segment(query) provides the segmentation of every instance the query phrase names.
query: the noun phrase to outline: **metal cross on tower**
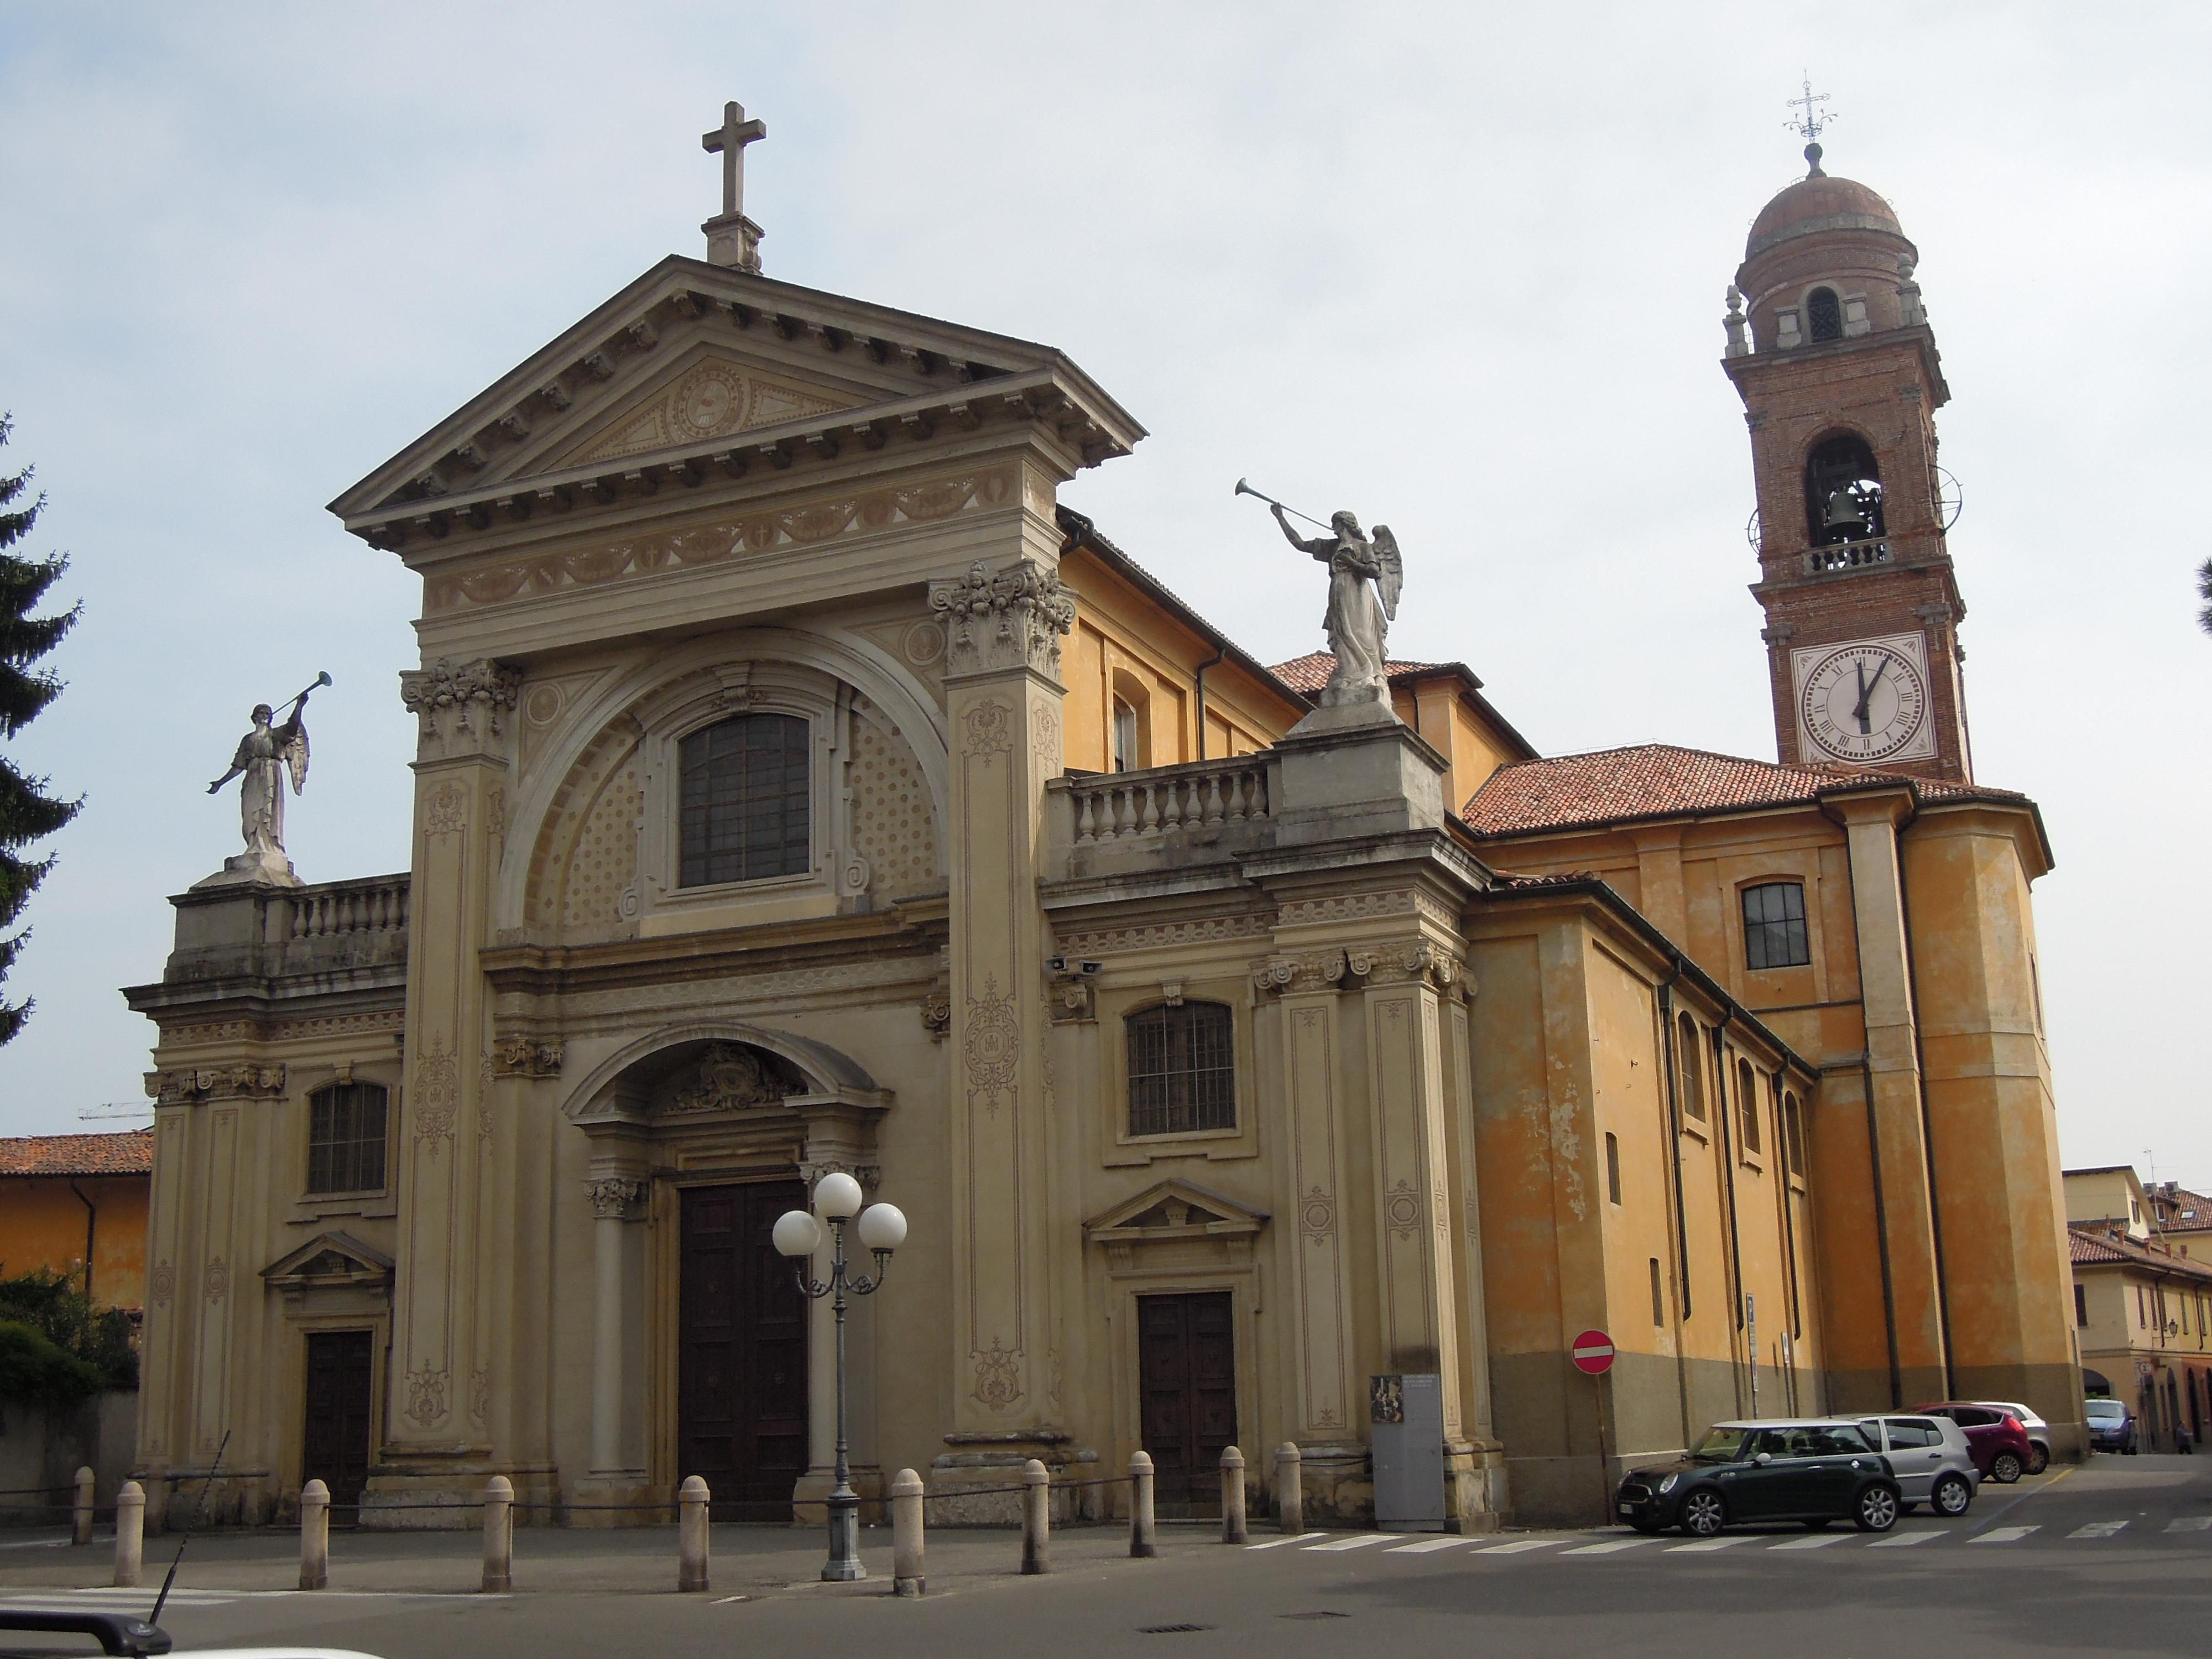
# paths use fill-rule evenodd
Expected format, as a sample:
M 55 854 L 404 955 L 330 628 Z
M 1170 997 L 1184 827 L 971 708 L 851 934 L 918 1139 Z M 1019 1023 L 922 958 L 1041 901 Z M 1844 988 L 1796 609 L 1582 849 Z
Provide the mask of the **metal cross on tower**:
M 1811 94 L 1808 70 L 1802 82 L 1802 96 L 1784 102 L 1786 106 L 1802 113 L 1794 113 L 1784 126 L 1801 134 L 1808 142 L 1803 154 L 1811 168 L 1809 176 L 1820 176 L 1822 150 L 1818 140 L 1820 133 L 1838 117 L 1833 112 L 1821 111 L 1818 106 L 1827 102 L 1830 95 Z
M 744 149 L 746 145 L 766 136 L 765 124 L 759 119 L 747 119 L 741 104 L 734 101 L 726 102 L 722 126 L 702 135 L 702 148 L 708 153 L 720 153 L 723 159 L 723 216 L 732 216 L 743 214 Z

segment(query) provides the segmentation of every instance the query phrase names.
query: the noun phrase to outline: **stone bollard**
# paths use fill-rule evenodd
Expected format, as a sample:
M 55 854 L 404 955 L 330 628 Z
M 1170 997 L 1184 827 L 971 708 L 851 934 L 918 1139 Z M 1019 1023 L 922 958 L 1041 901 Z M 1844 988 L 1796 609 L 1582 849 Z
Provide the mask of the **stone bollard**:
M 482 1591 L 485 1593 L 505 1593 L 512 1590 L 513 1486 L 507 1477 L 494 1474 L 487 1483 L 483 1498 L 484 1542 Z
M 1042 1461 L 1032 1458 L 1024 1462 L 1023 1472 L 1024 1548 L 1021 1572 L 1026 1576 L 1049 1572 L 1050 1491 L 1048 1472 Z
M 679 1592 L 705 1591 L 709 1589 L 709 1536 L 710 1497 L 708 1486 L 701 1476 L 687 1477 L 679 1486 Z
M 145 1498 L 143 1488 L 136 1480 L 125 1480 L 118 1490 L 117 1500 L 116 1547 L 113 1586 L 132 1589 L 139 1584 L 143 1561 L 143 1543 Z
M 1155 1510 L 1155 1474 L 1153 1462 L 1147 1452 L 1139 1449 L 1132 1454 L 1128 1468 L 1131 1483 L 1131 1522 L 1130 1555 L 1139 1559 L 1157 1557 Z
M 304 1591 L 321 1590 L 328 1587 L 328 1566 L 330 1495 L 326 1484 L 319 1479 L 311 1479 L 303 1486 L 299 1500 L 300 1533 L 300 1566 L 298 1589 Z
M 1285 1442 L 1278 1450 L 1276 1473 L 1278 1525 L 1282 1533 L 1295 1535 L 1304 1533 L 1303 1509 L 1302 1453 L 1295 1442 Z
M 1233 1444 L 1224 1448 L 1220 1461 L 1222 1523 L 1222 1542 L 1230 1545 L 1242 1545 L 1248 1541 L 1246 1513 L 1245 1462 L 1240 1449 Z
M 80 1467 L 75 1474 L 71 1542 L 73 1546 L 88 1546 L 92 1540 L 94 1512 L 94 1472 L 88 1467 Z
M 926 1593 L 925 1558 L 924 1483 L 913 1468 L 900 1469 L 890 1487 L 894 1555 L 894 1595 L 916 1598 Z

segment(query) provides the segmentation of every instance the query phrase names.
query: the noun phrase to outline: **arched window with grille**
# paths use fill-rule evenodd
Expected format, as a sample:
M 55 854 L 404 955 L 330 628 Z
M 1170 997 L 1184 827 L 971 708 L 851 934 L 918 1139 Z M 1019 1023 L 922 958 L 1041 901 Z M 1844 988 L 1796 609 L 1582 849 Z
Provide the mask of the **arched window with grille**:
M 1783 1103 L 1783 1128 L 1788 1170 L 1792 1176 L 1802 1177 L 1806 1172 L 1802 1115 L 1798 1097 L 1792 1092 L 1785 1092 Z
M 809 801 L 810 729 L 806 719 L 779 714 L 752 714 L 725 720 L 685 736 L 679 744 L 680 886 L 691 887 L 806 874 L 811 866 Z
M 385 1188 L 388 1092 L 380 1085 L 350 1081 L 332 1084 L 309 1095 L 309 1129 L 307 1191 L 315 1194 L 378 1191 Z
M 1756 1155 L 1763 1151 L 1756 1074 L 1748 1060 L 1738 1060 L 1736 1082 L 1741 1145 L 1746 1153 Z
M 1191 1001 L 1144 1009 L 1126 1018 L 1130 1135 L 1147 1136 L 1234 1129 L 1236 1126 L 1233 1013 L 1229 1006 L 1218 1003 Z
M 1809 338 L 1815 343 L 1844 338 L 1844 319 L 1841 302 L 1834 289 L 1825 286 L 1813 289 L 1807 298 L 1806 310 Z

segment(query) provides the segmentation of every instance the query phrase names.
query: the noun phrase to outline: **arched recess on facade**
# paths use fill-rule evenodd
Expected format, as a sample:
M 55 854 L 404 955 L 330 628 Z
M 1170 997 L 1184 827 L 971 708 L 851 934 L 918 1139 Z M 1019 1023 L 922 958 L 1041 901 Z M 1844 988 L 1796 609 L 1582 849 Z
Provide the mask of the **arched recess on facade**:
M 580 763 L 626 720 L 633 737 L 642 734 L 637 712 L 687 678 L 744 663 L 779 665 L 819 674 L 855 691 L 888 721 L 911 755 L 927 793 L 942 858 L 950 797 L 949 740 L 943 714 L 933 696 L 907 666 L 871 641 L 841 630 L 756 627 L 712 636 L 655 653 L 638 667 L 611 677 L 577 698 L 524 780 L 509 813 L 509 830 L 497 883 L 495 928 L 514 930 L 531 925 L 526 908 L 551 818 Z

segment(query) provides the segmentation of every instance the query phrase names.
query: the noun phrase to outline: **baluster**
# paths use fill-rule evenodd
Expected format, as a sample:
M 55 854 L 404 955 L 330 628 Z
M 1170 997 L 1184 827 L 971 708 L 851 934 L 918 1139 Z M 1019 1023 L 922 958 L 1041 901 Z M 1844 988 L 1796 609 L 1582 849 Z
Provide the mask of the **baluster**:
M 1182 793 L 1185 784 L 1182 779 L 1170 778 L 1164 781 L 1164 802 L 1161 815 L 1161 829 L 1164 833 L 1181 828 L 1183 821 Z
M 1229 775 L 1228 809 L 1225 814 L 1226 822 L 1241 823 L 1246 818 L 1245 800 L 1246 774 L 1240 769 Z
M 1094 797 L 1090 791 L 1077 792 L 1076 836 L 1075 841 L 1077 845 L 1092 844 L 1095 841 Z
M 1155 786 L 1149 781 L 1140 786 L 1142 803 L 1136 832 L 1141 836 L 1149 836 L 1158 832 L 1158 822 L 1155 797 Z
M 1097 839 L 1099 842 L 1109 842 L 1117 839 L 1119 832 L 1119 786 L 1109 783 L 1103 787 L 1101 793 L 1099 820 Z
M 1204 780 L 1205 797 L 1202 811 L 1202 824 L 1207 828 L 1218 827 L 1222 822 L 1224 816 L 1220 773 L 1210 772 Z
M 1271 816 L 1267 786 L 1267 772 L 1262 769 L 1254 772 L 1254 799 L 1252 817 L 1256 819 L 1264 819 Z

